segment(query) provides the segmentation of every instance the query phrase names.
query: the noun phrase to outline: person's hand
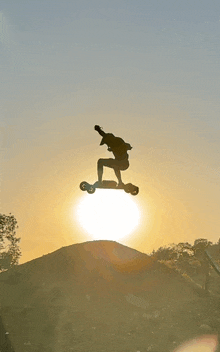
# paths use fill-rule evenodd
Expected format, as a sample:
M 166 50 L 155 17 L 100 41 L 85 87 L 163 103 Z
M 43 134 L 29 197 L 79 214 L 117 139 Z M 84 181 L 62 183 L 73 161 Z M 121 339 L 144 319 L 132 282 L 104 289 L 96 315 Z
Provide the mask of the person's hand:
M 128 143 L 126 143 L 127 149 L 127 150 L 131 150 L 132 148 L 132 146 Z

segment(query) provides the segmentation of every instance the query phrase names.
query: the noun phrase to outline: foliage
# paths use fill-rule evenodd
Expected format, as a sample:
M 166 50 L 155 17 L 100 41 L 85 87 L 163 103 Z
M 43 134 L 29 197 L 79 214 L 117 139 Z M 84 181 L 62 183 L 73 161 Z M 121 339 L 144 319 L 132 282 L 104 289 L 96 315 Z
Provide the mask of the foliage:
M 152 255 L 158 259 L 156 260 L 167 260 L 174 259 L 176 258 L 176 254 L 173 252 L 172 245 L 170 246 L 164 247 L 160 247 L 158 250 L 153 252 Z
M 212 245 L 212 242 L 211 242 L 206 239 L 200 238 L 195 240 L 193 245 L 192 245 L 187 242 L 181 242 L 177 244 L 172 244 L 169 246 L 164 247 L 160 247 L 158 250 L 153 252 L 152 255 L 158 259 L 159 260 L 187 260 L 191 258 L 195 257 L 199 259 L 203 256 L 205 250 L 211 245 Z
M 212 245 L 212 242 L 211 242 L 206 239 L 200 238 L 196 240 L 195 239 L 193 248 L 194 254 L 197 257 L 202 257 L 204 255 L 204 251 L 211 245 Z
M 194 255 L 194 251 L 192 245 L 187 242 L 180 242 L 179 244 L 175 245 L 174 244 L 173 250 L 175 254 L 176 252 L 177 258 L 178 259 L 186 259 L 192 257 Z
M 13 215 L 9 214 L 8 216 L 3 214 L 0 214 L 0 271 L 5 270 L 17 264 L 19 259 L 21 255 L 21 252 L 19 246 L 20 238 L 16 237 L 17 221 Z
M 209 290 L 210 276 L 212 277 L 212 284 L 216 279 L 211 270 L 210 261 L 207 259 L 209 255 L 212 261 L 213 258 L 213 263 L 212 267 L 219 273 L 218 266 L 220 263 L 220 238 L 216 244 L 214 244 L 208 240 L 203 238 L 199 238 L 194 241 L 193 246 L 187 242 L 181 242 L 177 244 L 172 244 L 166 247 L 161 247 L 156 251 L 151 254 L 151 256 L 167 266 L 172 269 L 179 273 L 184 277 L 191 280 L 202 287 L 207 291 Z M 218 279 L 217 287 L 219 287 L 219 276 Z M 206 249 L 208 251 L 205 253 Z

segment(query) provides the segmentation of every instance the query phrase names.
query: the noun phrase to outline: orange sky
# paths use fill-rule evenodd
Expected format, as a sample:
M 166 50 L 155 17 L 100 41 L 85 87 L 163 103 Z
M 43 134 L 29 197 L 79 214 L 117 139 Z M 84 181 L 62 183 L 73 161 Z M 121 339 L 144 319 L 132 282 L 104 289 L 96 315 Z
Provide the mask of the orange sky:
M 172 11 L 163 7 L 160 11 L 138 1 L 135 6 L 131 1 L 99 5 L 96 1 L 71 4 L 67 2 L 55 2 L 53 8 L 33 1 L 29 6 L 4 3 L 1 13 L 0 37 L 2 70 L 2 94 L 0 99 L 2 140 L 1 147 L 1 213 L 7 214 L 11 212 L 17 219 L 19 227 L 17 234 L 21 237 L 22 263 L 63 246 L 88 240 L 88 236 L 75 221 L 73 210 L 82 195 L 78 184 L 84 180 L 93 182 L 97 179 L 96 166 L 98 158 L 109 156 L 103 147 L 99 147 L 100 137 L 93 129 L 95 124 L 101 125 L 105 130 L 123 138 L 133 146 L 130 156 L 130 168 L 122 174 L 124 182 L 132 182 L 140 187 L 140 194 L 134 198 L 142 207 L 142 218 L 140 226 L 133 235 L 126 239 L 122 243 L 147 253 L 163 245 L 185 241 L 192 243 L 196 238 L 203 237 L 215 242 L 219 239 L 219 201 L 220 197 L 219 176 L 219 136 L 220 132 L 219 117 L 219 39 L 215 34 L 219 27 L 218 9 L 205 9 L 196 12 L 190 8 Z M 105 176 L 114 177 L 113 171 L 108 171 Z M 148 211 L 148 222 L 143 216 Z M 39 4 L 39 12 L 34 10 Z

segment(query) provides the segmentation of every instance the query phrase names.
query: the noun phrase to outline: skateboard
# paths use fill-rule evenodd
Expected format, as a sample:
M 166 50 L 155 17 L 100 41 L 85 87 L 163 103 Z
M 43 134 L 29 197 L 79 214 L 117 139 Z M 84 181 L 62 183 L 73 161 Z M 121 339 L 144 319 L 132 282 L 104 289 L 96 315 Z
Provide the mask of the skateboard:
M 82 191 L 86 191 L 90 194 L 92 194 L 95 192 L 96 188 L 105 189 L 115 189 L 119 190 L 122 189 L 127 193 L 129 193 L 133 195 L 137 195 L 139 192 L 139 188 L 136 186 L 130 183 L 122 185 L 123 186 L 118 186 L 116 181 L 108 180 L 104 180 L 101 185 L 98 185 L 97 181 L 95 184 L 90 184 L 85 181 L 81 182 L 80 184 L 80 188 Z

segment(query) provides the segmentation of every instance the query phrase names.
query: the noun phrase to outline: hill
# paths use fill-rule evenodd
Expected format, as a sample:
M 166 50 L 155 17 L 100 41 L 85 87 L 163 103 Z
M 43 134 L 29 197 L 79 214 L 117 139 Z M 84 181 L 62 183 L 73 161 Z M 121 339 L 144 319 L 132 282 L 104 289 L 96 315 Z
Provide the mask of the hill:
M 146 351 L 157 352 L 175 351 L 175 347 L 188 340 L 207 333 L 218 335 L 220 331 L 219 312 L 219 298 L 204 295 L 202 290 L 197 289 L 176 272 L 147 255 L 113 241 L 93 241 L 64 247 L 54 252 L 21 265 L 14 270 L 1 273 L 0 278 L 1 291 L 0 295 L 2 320 L 15 352 L 65 352 L 69 351 L 86 352 Z

